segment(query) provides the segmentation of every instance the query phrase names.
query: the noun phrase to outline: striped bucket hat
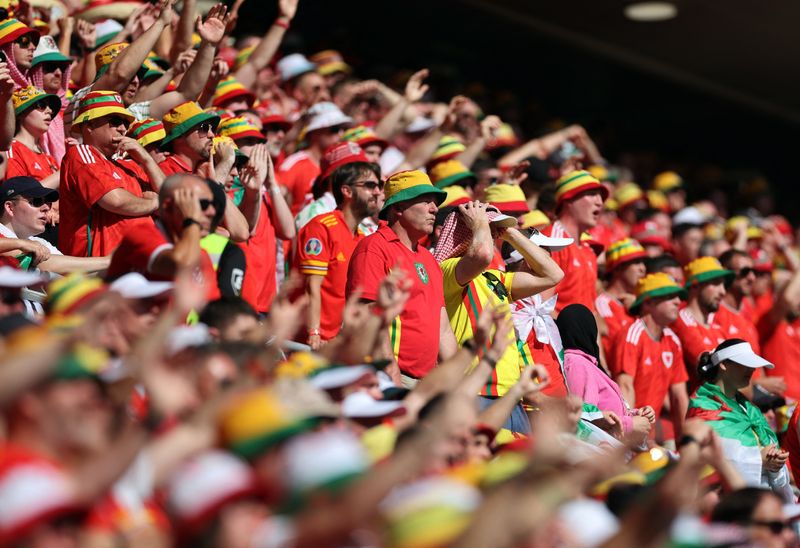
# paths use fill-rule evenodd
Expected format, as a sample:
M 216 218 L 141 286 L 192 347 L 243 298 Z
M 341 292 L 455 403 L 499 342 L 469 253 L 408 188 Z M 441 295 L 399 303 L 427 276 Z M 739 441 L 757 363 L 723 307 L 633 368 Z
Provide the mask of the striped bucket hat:
M 609 197 L 609 190 L 604 186 L 594 177 L 589 172 L 581 170 L 575 170 L 561 177 L 556 183 L 556 201 L 558 207 L 582 193 L 594 190 L 599 190 L 604 201 Z
M 438 206 L 446 199 L 447 195 L 445 191 L 436 188 L 425 173 L 417 170 L 410 170 L 396 173 L 387 179 L 384 188 L 384 192 L 385 200 L 384 205 L 379 214 L 379 219 L 386 220 L 389 208 L 393 205 L 398 203 L 416 198 L 423 195 L 429 194 L 434 196 Z
M 371 145 L 379 145 L 382 150 L 386 149 L 389 143 L 374 133 L 372 129 L 360 124 L 348 130 L 342 135 L 341 139 L 344 141 L 356 142 L 362 149 Z
M 39 32 L 35 29 L 28 26 L 16 19 L 7 19 L 7 20 L 0 22 L 0 46 L 6 45 L 12 43 L 18 38 L 27 34 L 31 34 L 34 41 L 38 44 L 40 36 Z
M 645 259 L 647 255 L 645 250 L 639 242 L 630 238 L 625 238 L 614 242 L 610 245 L 606 251 L 606 271 L 610 272 L 623 265 L 636 261 L 641 261 Z
M 162 143 L 163 146 L 182 136 L 189 132 L 193 127 L 204 122 L 210 122 L 215 131 L 220 121 L 220 117 L 213 113 L 205 111 L 195 102 L 189 101 L 175 107 L 166 114 L 162 120 L 167 134 Z
M 452 159 L 439 162 L 428 171 L 432 182 L 438 188 L 445 188 L 464 180 L 477 177 L 471 171 L 458 160 Z
M 653 298 L 669 296 L 678 296 L 683 300 L 687 299 L 687 294 L 686 290 L 678 285 L 671 277 L 664 273 L 660 272 L 647 275 L 638 281 L 635 293 L 636 298 L 629 310 L 632 314 L 637 314 L 642 303 Z
M 685 287 L 689 287 L 706 282 L 719 279 L 724 279 L 725 283 L 731 281 L 735 275 L 734 271 L 724 269 L 718 259 L 708 256 L 696 259 L 687 264 L 684 268 L 685 281 Z
M 73 121 L 73 126 L 92 120 L 106 116 L 117 115 L 132 122 L 136 119 L 133 114 L 125 108 L 121 97 L 118 93 L 111 91 L 92 91 L 81 100 L 78 108 L 78 112 Z
M 98 278 L 85 276 L 77 272 L 57 279 L 49 284 L 47 290 L 47 301 L 46 306 L 48 315 L 67 315 L 73 313 L 103 294 L 107 291 L 107 286 Z
M 451 185 L 444 189 L 447 194 L 445 201 L 440 205 L 443 207 L 447 207 L 451 206 L 454 207 L 472 201 L 470 196 L 463 187 L 456 185 Z
M 217 128 L 219 135 L 229 137 L 235 141 L 238 139 L 251 138 L 257 139 L 262 142 L 265 141 L 265 136 L 250 122 L 248 118 L 240 116 L 226 118 L 222 120 Z
M 166 132 L 162 122 L 151 118 L 146 119 L 134 122 L 129 128 L 127 135 L 137 140 L 142 147 L 161 142 L 166 136 Z
M 252 107 L 255 101 L 255 95 L 244 86 L 233 76 L 229 76 L 218 83 L 215 92 L 212 103 L 216 107 L 223 107 L 228 102 L 234 99 L 243 98 L 247 101 L 248 108 Z
M 12 95 L 12 102 L 14 109 L 15 116 L 18 116 L 29 108 L 42 101 L 46 101 L 51 108 L 53 118 L 61 110 L 61 101 L 59 97 L 53 94 L 48 94 L 32 85 L 27 87 L 17 89 Z
M 98 78 L 106 72 L 111 64 L 123 50 L 127 48 L 131 44 L 124 42 L 119 42 L 106 45 L 96 51 L 95 56 L 96 77 Z
M 523 191 L 518 185 L 502 184 L 496 184 L 488 187 L 485 192 L 484 200 L 497 208 L 502 212 L 509 215 L 519 216 L 530 211 Z
M 457 138 L 452 136 L 445 136 L 440 139 L 439 145 L 431 157 L 429 164 L 432 165 L 438 162 L 454 158 L 466 150 L 466 146 Z

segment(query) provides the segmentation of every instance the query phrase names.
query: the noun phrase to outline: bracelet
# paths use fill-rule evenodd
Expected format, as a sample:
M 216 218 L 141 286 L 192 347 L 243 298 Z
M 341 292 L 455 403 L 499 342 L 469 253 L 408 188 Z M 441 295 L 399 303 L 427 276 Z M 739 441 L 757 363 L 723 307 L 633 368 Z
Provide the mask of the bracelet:
M 476 344 L 473 338 L 471 338 L 466 340 L 462 343 L 462 347 L 474 353 L 476 350 Z
M 678 442 L 677 446 L 682 447 L 691 443 L 697 443 L 699 446 L 699 443 L 697 439 L 690 435 L 683 435 Z
M 290 28 L 290 20 L 285 16 L 280 16 L 274 21 L 273 25 L 281 27 L 287 30 Z
M 197 221 L 191 218 L 188 218 L 184 220 L 182 224 L 182 228 L 185 229 L 189 227 L 189 226 L 196 225 L 202 229 L 202 225 Z
M 314 336 L 319 336 L 320 334 L 320 329 L 318 328 L 310 328 L 308 331 L 308 333 L 309 337 Z

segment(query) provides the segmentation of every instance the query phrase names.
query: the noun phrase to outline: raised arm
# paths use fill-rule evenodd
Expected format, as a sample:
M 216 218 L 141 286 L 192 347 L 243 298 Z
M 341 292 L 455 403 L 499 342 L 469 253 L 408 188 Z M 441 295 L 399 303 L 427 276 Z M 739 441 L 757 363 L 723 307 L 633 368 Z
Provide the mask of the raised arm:
M 494 247 L 488 217 L 486 213 L 487 205 L 478 201 L 473 201 L 458 206 L 458 214 L 473 234 L 468 248 L 455 267 L 455 278 L 459 285 L 465 286 L 489 267 L 494 255 Z
M 549 384 L 549 376 L 545 368 L 541 364 L 524 368 L 518 381 L 498 400 L 481 412 L 478 417 L 478 422 L 489 426 L 496 431 L 500 430 L 519 402 L 524 398 L 534 396 Z
M 510 243 L 522 256 L 528 266 L 533 271 L 533 275 L 526 272 L 516 272 L 512 284 L 512 299 L 516 300 L 540 293 L 557 285 L 564 278 L 564 273 L 550 255 L 515 228 L 509 228 L 500 236 L 506 241 Z
M 296 13 L 299 0 L 279 0 L 278 4 L 280 12 L 279 16 L 255 48 L 245 64 L 236 71 L 235 76 L 244 87 L 251 88 L 255 83 L 259 71 L 266 67 L 277 51 L 285 33 Z
M 121 137 L 118 144 L 118 152 L 122 154 L 126 154 L 143 169 L 148 176 L 152 189 L 157 192 L 161 187 L 165 176 L 163 172 L 155 161 L 150 155 L 136 140 L 129 137 Z
M 480 134 L 471 142 L 467 145 L 466 149 L 455 158 L 469 169 L 485 148 L 487 143 L 491 140 L 501 125 L 501 121 L 499 117 L 493 115 L 485 117 L 480 123 Z
M 172 65 L 178 61 L 179 55 L 192 47 L 192 37 L 195 21 L 195 16 L 197 9 L 197 0 L 184 0 L 181 12 L 176 29 L 173 36 L 173 40 L 169 58 Z
M 380 137 L 387 139 L 391 139 L 402 128 L 401 123 L 408 107 L 421 100 L 430 87 L 422 82 L 429 76 L 429 69 L 421 69 L 413 74 L 409 79 L 406 85 L 404 95 L 398 100 L 384 117 L 375 125 L 375 133 Z
M 15 86 L 8 67 L 7 63 L 0 63 L 0 150 L 8 150 L 14 137 L 16 120 L 11 98 Z M 6 165 L 7 161 L 2 163 Z

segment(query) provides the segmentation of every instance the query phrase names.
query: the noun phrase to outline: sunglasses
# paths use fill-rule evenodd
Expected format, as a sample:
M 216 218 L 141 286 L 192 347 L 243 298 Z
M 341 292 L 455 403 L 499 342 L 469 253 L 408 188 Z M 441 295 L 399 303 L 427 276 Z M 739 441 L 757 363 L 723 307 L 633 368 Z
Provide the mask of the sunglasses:
M 211 199 L 199 199 L 199 204 L 202 211 L 204 211 L 210 207 L 214 207 L 216 210 L 216 207 L 213 200 Z
M 212 123 L 208 122 L 203 122 L 196 126 L 195 131 L 200 132 L 198 133 L 206 134 L 211 131 L 212 133 L 214 129 L 214 128 Z
M 749 524 L 760 526 L 767 527 L 773 535 L 777 535 L 782 534 L 783 530 L 790 526 L 785 522 L 776 520 L 774 521 L 769 521 L 751 520 Z
M 118 116 L 109 116 L 107 119 L 108 126 L 115 127 L 123 126 L 127 129 L 129 125 L 129 121 L 125 118 Z
M 16 39 L 15 42 L 18 45 L 23 48 L 26 48 L 32 44 L 35 46 L 38 44 L 38 39 L 32 38 L 30 34 L 26 34 Z
M 52 113 L 52 108 L 51 104 L 47 101 L 39 101 L 33 105 L 33 109 L 40 111 L 44 111 L 48 109 L 49 108 Z
M 737 272 L 737 277 L 741 279 L 745 278 L 751 274 L 756 274 L 756 272 L 754 268 L 750 267 L 744 267 Z
M 285 132 L 286 130 L 284 125 L 280 124 L 268 124 L 263 127 L 263 130 L 266 134 L 266 132 L 275 133 L 281 131 Z
M 339 134 L 339 133 L 344 131 L 346 127 L 340 126 L 335 126 L 327 128 L 327 132 L 332 135 L 335 134 Z
M 383 191 L 384 187 L 384 183 L 382 182 L 366 181 L 368 182 L 362 182 L 350 184 L 349 186 L 356 187 L 362 187 L 370 191 L 379 190 Z
M 28 202 L 31 206 L 35 208 L 39 208 L 46 204 L 50 204 L 54 201 L 42 197 L 28 198 L 23 196 L 19 196 L 17 201 L 24 201 Z
M 44 73 L 52 73 L 58 70 L 64 71 L 66 66 L 62 63 L 54 62 L 46 62 L 41 64 L 42 69 Z

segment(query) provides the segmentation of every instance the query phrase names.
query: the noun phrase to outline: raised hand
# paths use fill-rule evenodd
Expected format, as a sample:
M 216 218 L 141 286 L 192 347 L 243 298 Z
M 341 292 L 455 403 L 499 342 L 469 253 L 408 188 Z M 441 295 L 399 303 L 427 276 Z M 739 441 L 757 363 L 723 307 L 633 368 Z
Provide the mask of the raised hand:
M 210 81 L 218 82 L 227 76 L 230 70 L 228 64 L 224 60 L 220 58 L 216 58 L 213 63 L 209 78 Z
M 0 62 L 0 97 L 4 100 L 10 99 L 13 93 L 15 86 L 8 64 Z
M 456 124 L 458 116 L 458 111 L 469 102 L 469 98 L 459 95 L 452 98 L 447 108 L 443 123 L 442 125 L 443 129 L 448 129 L 453 128 Z
M 541 365 L 537 364 L 523 368 L 519 379 L 516 384 L 523 398 L 528 398 L 533 396 L 550 384 L 550 377 L 548 371 Z
M 251 149 L 249 160 L 242 170 L 240 178 L 244 186 L 251 190 L 260 190 L 269 173 L 271 161 L 266 144 L 258 144 Z
M 93 23 L 80 19 L 78 19 L 76 23 L 76 33 L 81 44 L 84 49 L 94 49 L 96 44 L 96 27 Z M 129 19 L 129 21 L 135 22 L 135 19 Z M 136 11 L 140 13 L 140 10 Z
M 383 310 L 383 320 L 386 325 L 390 324 L 403 310 L 410 296 L 410 290 L 413 285 L 412 281 L 405 270 L 396 267 L 392 269 L 388 275 L 383 279 L 379 287 L 376 302 L 377 307 Z
M 285 17 L 292 21 L 296 13 L 299 2 L 299 0 L 279 0 L 278 3 L 279 9 L 281 16 Z
M 653 408 L 650 406 L 645 406 L 637 409 L 636 414 L 647 419 L 651 424 L 655 422 L 655 414 Z
M 192 188 L 180 188 L 175 191 L 173 198 L 174 202 L 184 219 L 192 219 L 198 222 L 202 217 L 202 212 L 196 190 Z
M 174 6 L 176 0 L 162 0 L 158 7 L 159 14 L 158 15 L 158 20 L 166 26 L 171 24 L 175 17 Z
M 423 83 L 424 79 L 429 76 L 429 70 L 427 69 L 422 69 L 414 73 L 409 79 L 406 85 L 404 96 L 409 103 L 414 103 L 420 101 L 429 89 L 428 85 Z
M 488 206 L 489 205 L 476 200 L 476 201 L 465 203 L 458 206 L 459 213 L 467 226 L 471 231 L 474 234 L 482 228 L 489 228 L 489 219 L 486 212 Z
M 497 132 L 503 123 L 497 115 L 491 115 L 484 118 L 480 123 L 480 129 L 482 138 L 487 141 L 490 141 L 495 138 Z
M 197 32 L 202 40 L 214 46 L 218 45 L 224 37 L 226 32 L 226 27 L 231 16 L 227 14 L 227 7 L 223 4 L 219 3 L 214 5 L 209 11 L 204 22 L 199 15 L 196 22 Z
M 235 28 L 238 22 L 239 14 L 239 10 L 241 6 L 244 2 L 244 0 L 236 0 L 231 8 L 228 16 L 226 19 L 226 23 L 225 34 L 230 35 Z
M 119 155 L 127 154 L 132 159 L 138 163 L 143 163 L 150 159 L 150 157 L 146 150 L 134 139 L 126 136 L 122 136 L 117 141 L 117 151 Z
M 196 58 L 197 50 L 193 49 L 189 49 L 178 54 L 178 56 L 172 68 L 175 76 L 185 73 L 189 68 Z

